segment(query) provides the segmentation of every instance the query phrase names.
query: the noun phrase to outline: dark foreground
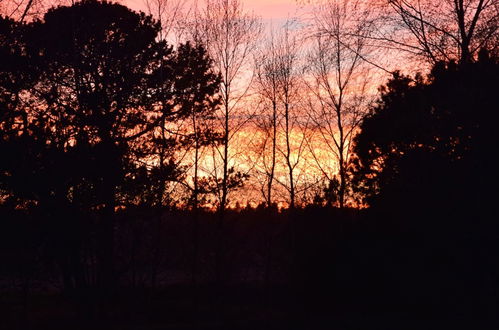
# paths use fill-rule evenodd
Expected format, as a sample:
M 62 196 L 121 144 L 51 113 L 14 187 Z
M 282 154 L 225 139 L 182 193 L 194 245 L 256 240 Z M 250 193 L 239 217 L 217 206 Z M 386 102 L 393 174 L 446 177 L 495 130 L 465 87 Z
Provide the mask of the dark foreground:
M 498 274 L 496 225 L 482 214 L 462 214 L 446 218 L 439 211 L 426 218 L 416 208 L 401 218 L 375 210 L 363 211 L 310 207 L 304 210 L 280 213 L 265 209 L 231 212 L 224 220 L 221 236 L 218 215 L 209 213 L 200 214 L 197 222 L 189 212 L 165 212 L 158 218 L 158 212 L 131 210 L 121 213 L 118 218 L 113 281 L 105 286 L 99 280 L 91 246 L 92 230 L 82 239 L 82 230 L 73 233 L 59 223 L 48 231 L 28 215 L 12 214 L 3 222 L 0 312 L 0 329 L 305 329 L 492 329 L 498 326 Z M 449 217 L 453 211 L 444 210 Z

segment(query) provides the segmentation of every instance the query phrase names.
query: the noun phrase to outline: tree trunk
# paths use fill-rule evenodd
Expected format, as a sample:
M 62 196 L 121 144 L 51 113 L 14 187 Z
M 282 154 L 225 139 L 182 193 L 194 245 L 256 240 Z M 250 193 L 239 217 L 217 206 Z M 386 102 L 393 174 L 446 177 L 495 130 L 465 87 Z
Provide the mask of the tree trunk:
M 223 154 L 223 168 L 222 189 L 222 193 L 220 207 L 220 212 L 224 213 L 227 205 L 228 185 L 228 162 L 229 134 L 229 109 L 228 98 L 229 96 L 227 91 L 226 94 L 225 108 L 224 121 L 224 126 L 223 149 L 224 147 Z
M 289 192 L 290 194 L 290 207 L 292 210 L 295 206 L 295 193 L 294 180 L 293 167 L 291 163 L 291 146 L 289 126 L 290 122 L 289 113 L 289 103 L 285 101 L 285 128 L 286 150 L 286 159 L 290 184 Z
M 268 207 L 272 207 L 272 188 L 275 172 L 276 161 L 277 129 L 277 104 L 275 100 L 271 102 L 273 107 L 272 122 L 272 156 L 271 169 L 269 174 L 267 192 L 267 197 Z

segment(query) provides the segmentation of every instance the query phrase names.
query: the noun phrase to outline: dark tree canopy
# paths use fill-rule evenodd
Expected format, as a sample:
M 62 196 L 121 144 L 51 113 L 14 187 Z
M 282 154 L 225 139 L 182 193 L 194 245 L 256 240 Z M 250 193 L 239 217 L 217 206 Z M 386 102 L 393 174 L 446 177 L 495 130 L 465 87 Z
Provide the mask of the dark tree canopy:
M 357 155 L 355 174 L 358 186 L 370 203 L 386 202 L 388 208 L 400 205 L 440 205 L 447 203 L 459 205 L 456 201 L 485 206 L 490 199 L 489 188 L 497 183 L 497 174 L 494 168 L 497 158 L 494 149 L 498 142 L 496 127 L 498 120 L 496 91 L 499 81 L 499 65 L 497 60 L 482 52 L 477 62 L 461 65 L 452 62 L 436 64 L 428 78 L 417 75 L 413 78 L 397 74 L 381 89 L 381 97 L 363 122 L 355 143 L 355 151 Z
M 42 20 L 25 26 L 6 19 L 1 20 L 2 38 L 2 77 L 2 122 L 4 135 L 10 129 L 24 132 L 23 138 L 39 141 L 39 147 L 52 149 L 62 157 L 51 155 L 46 161 L 60 163 L 43 166 L 38 162 L 45 157 L 32 150 L 29 157 L 37 157 L 32 172 L 50 167 L 60 179 L 51 177 L 51 181 L 64 181 L 61 194 L 71 199 L 86 189 L 102 190 L 102 183 L 114 191 L 128 171 L 135 166 L 125 162 L 137 161 L 137 154 L 146 158 L 144 151 L 135 153 L 130 142 L 143 141 L 138 145 L 156 143 L 151 133 L 166 122 L 187 116 L 193 111 L 205 111 L 216 106 L 215 94 L 218 89 L 218 78 L 211 70 L 211 62 L 202 46 L 195 47 L 188 43 L 180 46 L 175 50 L 164 41 L 157 41 L 160 25 L 150 17 L 117 4 L 95 1 L 82 1 L 68 7 L 64 6 L 50 9 Z M 15 125 L 7 120 L 16 116 L 26 121 L 21 125 Z M 29 190 L 42 185 L 26 179 Z M 21 161 L 12 159 L 11 169 Z M 77 189 L 84 180 L 87 188 Z M 95 196 L 98 204 L 103 198 Z M 65 173 L 72 177 L 63 179 Z M 11 186 L 21 187 L 17 182 Z M 169 145 L 170 150 L 177 146 Z
M 167 180 L 177 180 L 183 174 L 175 161 L 175 151 L 186 145 L 172 143 L 172 138 L 164 135 L 166 123 L 188 117 L 193 113 L 213 111 L 218 102 L 219 77 L 211 70 L 212 63 L 203 47 L 188 43 L 179 45 L 176 49 L 157 37 L 161 26 L 150 16 L 135 12 L 122 5 L 94 0 L 85 0 L 69 6 L 62 6 L 50 9 L 41 20 L 30 23 L 21 23 L 0 18 L 0 151 L 3 155 L 0 161 L 0 194 L 3 205 L 16 209 L 37 209 L 49 223 L 70 218 L 78 219 L 90 214 L 99 219 L 98 244 L 99 282 L 110 284 L 113 280 L 114 218 L 117 207 L 145 202 L 162 206 L 167 197 L 161 189 Z M 63 231 L 58 239 L 70 239 L 71 235 L 80 236 L 84 234 L 73 229 L 71 233 Z M 57 228 L 78 228 L 77 220 Z M 74 244 L 79 244 L 77 237 L 73 237 Z

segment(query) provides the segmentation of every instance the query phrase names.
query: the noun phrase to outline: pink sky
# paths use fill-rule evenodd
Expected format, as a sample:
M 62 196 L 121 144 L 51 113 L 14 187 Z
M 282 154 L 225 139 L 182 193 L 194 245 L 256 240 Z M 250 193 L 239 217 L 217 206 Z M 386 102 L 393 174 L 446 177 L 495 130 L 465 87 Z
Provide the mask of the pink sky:
M 265 19 L 275 19 L 279 20 L 294 16 L 298 7 L 296 0 L 242 0 L 244 7 Z
M 278 21 L 296 16 L 296 12 L 299 7 L 296 0 L 241 0 L 244 6 L 247 11 L 252 12 L 266 21 Z M 123 0 L 123 3 L 136 10 L 144 9 L 143 3 L 145 2 L 142 0 Z

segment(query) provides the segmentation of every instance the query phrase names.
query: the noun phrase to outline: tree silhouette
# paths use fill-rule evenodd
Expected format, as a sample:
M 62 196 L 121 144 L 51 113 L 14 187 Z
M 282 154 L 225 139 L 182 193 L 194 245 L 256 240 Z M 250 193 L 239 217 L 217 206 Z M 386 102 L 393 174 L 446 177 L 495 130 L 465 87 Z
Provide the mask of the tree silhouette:
M 311 77 L 307 82 L 307 86 L 312 95 L 309 107 L 309 113 L 315 129 L 317 137 L 311 138 L 325 147 L 318 149 L 327 153 L 326 161 L 311 147 L 311 153 L 326 182 L 332 183 L 336 178 L 339 182 L 336 193 L 337 197 L 337 205 L 341 208 L 345 207 L 352 199 L 348 171 L 352 150 L 352 140 L 356 133 L 370 101 L 368 89 L 372 79 L 369 66 L 365 59 L 372 56 L 373 51 L 368 42 L 372 28 L 357 1 L 340 1 L 328 0 L 320 7 L 314 19 L 314 31 L 313 42 L 308 58 L 308 71 Z M 334 161 L 332 166 L 327 163 Z M 335 187 L 330 184 L 329 188 Z
M 498 73 L 497 59 L 491 58 L 486 51 L 482 51 L 477 62 L 458 65 L 453 62 L 436 64 L 427 79 L 420 75 L 411 78 L 397 73 L 381 90 L 381 97 L 361 125 L 361 132 L 355 140 L 356 164 L 356 176 L 359 189 L 363 190 L 370 202 L 380 198 L 387 200 L 387 206 L 395 207 L 396 202 L 406 202 L 413 203 L 417 200 L 422 203 L 437 202 L 457 203 L 452 197 L 460 194 L 470 197 L 477 194 L 483 198 L 478 205 L 485 206 L 487 186 L 492 183 L 495 176 L 490 161 L 496 157 L 489 153 L 497 139 L 493 126 L 497 119 L 497 113 L 493 110 L 497 103 L 494 96 L 494 89 L 497 85 Z
M 156 40 L 161 25 L 143 13 L 136 13 L 121 5 L 89 0 L 49 10 L 42 20 L 23 26 L 23 39 L 5 39 L 3 56 L 10 61 L 2 71 L 3 86 L 10 94 L 3 99 L 10 104 L 5 106 L 3 126 L 12 131 L 18 142 L 6 144 L 9 161 L 1 165 L 12 170 L 2 177 L 2 185 L 31 194 L 24 197 L 51 210 L 61 209 L 64 205 L 100 213 L 99 244 L 99 257 L 100 283 L 106 287 L 113 282 L 114 215 L 117 207 L 126 203 L 122 198 L 132 198 L 133 192 L 139 190 L 139 196 L 144 194 L 144 186 L 155 193 L 154 201 L 164 199 L 164 182 L 179 177 L 177 164 L 167 157 L 176 146 L 160 135 L 166 123 L 188 117 L 194 112 L 203 111 L 217 102 L 214 96 L 218 89 L 218 77 L 211 72 L 211 63 L 202 47 L 193 47 L 187 43 L 175 50 L 163 40 Z M 15 26 L 12 21 L 2 20 L 6 37 Z M 140 161 L 153 164 L 157 157 L 161 160 L 156 166 L 140 166 Z M 25 87 L 24 76 L 34 76 L 32 84 Z M 20 86 L 9 86 L 9 81 L 16 81 Z M 127 193 L 123 189 L 125 182 Z
M 438 3 L 426 0 L 393 0 L 387 2 L 384 9 L 387 13 L 391 11 L 395 15 L 387 20 L 393 22 L 393 29 L 381 32 L 381 38 L 407 52 L 424 57 L 432 64 L 442 60 L 454 60 L 461 63 L 473 61 L 480 49 L 485 48 L 491 51 L 497 51 L 497 38 L 499 14 L 497 5 L 494 1 L 482 0 L 445 0 Z M 410 36 L 405 38 L 399 36 L 398 29 Z
M 356 155 L 354 176 L 359 189 L 366 197 L 366 202 L 371 206 L 370 217 L 376 224 L 374 239 L 383 241 L 369 267 L 375 272 L 385 268 L 383 276 L 391 284 L 384 288 L 382 302 L 403 306 L 410 301 L 412 311 L 417 311 L 419 317 L 434 310 L 443 316 L 461 313 L 475 319 L 487 314 L 489 306 L 495 306 L 496 283 L 488 279 L 497 276 L 496 256 L 497 252 L 497 209 L 494 204 L 498 182 L 496 146 L 499 141 L 495 126 L 498 118 L 495 92 L 499 77 L 499 64 L 496 58 L 491 58 L 486 51 L 481 51 L 478 61 L 469 63 L 439 62 L 428 76 L 417 75 L 413 78 L 397 74 L 381 89 L 381 97 L 361 125 L 361 132 L 354 141 Z M 370 256 L 370 245 L 361 254 Z M 452 295 L 461 289 L 459 297 Z
M 0 146 L 3 157 L 0 163 L 0 188 L 5 199 L 15 205 L 29 203 L 41 195 L 41 189 L 46 189 L 46 184 L 42 188 L 40 180 L 45 179 L 37 175 L 38 169 L 43 168 L 36 160 L 37 156 L 47 147 L 43 140 L 43 124 L 37 130 L 29 120 L 26 108 L 30 102 L 23 96 L 26 90 L 31 88 L 35 82 L 37 74 L 23 50 L 25 46 L 24 30 L 22 25 L 6 18 L 0 18 L 0 32 L 2 36 L 0 40 Z M 34 135 L 35 129 L 39 136 Z
M 193 187 L 189 187 L 192 193 L 193 204 L 197 205 L 200 191 L 197 187 L 197 181 L 199 162 L 199 149 L 206 145 L 215 143 L 219 137 L 200 125 L 198 117 L 209 118 L 217 108 L 219 104 L 219 98 L 215 96 L 218 92 L 219 77 L 211 71 L 212 62 L 202 45 L 194 46 L 187 42 L 178 47 L 172 67 L 175 84 L 172 89 L 176 95 L 173 101 L 182 108 L 183 114 L 174 118 L 184 120 L 187 127 L 167 127 L 171 119 L 165 116 L 161 119 L 159 125 L 145 135 L 134 142 L 133 152 L 136 161 L 134 163 L 146 168 L 152 181 L 146 185 L 155 196 L 151 205 L 160 206 L 167 206 L 166 200 L 170 198 L 165 190 L 167 182 L 182 182 L 186 185 L 187 166 L 176 160 L 179 150 L 194 151 L 194 164 Z M 142 193 L 138 191 L 136 197 L 140 198 Z M 181 126 L 176 119 L 177 126 Z
M 247 177 L 244 172 L 240 172 L 234 162 L 234 157 L 232 149 L 235 134 L 241 129 L 248 120 L 249 113 L 241 111 L 240 103 L 247 96 L 251 76 L 249 79 L 246 71 L 250 55 L 254 48 L 261 30 L 260 21 L 255 17 L 245 12 L 241 2 L 237 0 L 208 0 L 200 13 L 196 13 L 194 23 L 190 26 L 193 39 L 205 45 L 217 71 L 221 77 L 220 87 L 221 105 L 213 121 L 213 130 L 217 131 L 222 135 L 222 139 L 216 143 L 213 149 L 213 164 L 212 177 L 205 179 L 211 184 L 207 185 L 218 200 L 218 207 L 222 217 L 229 204 L 229 196 L 232 188 L 240 187 L 244 181 L 236 182 Z

